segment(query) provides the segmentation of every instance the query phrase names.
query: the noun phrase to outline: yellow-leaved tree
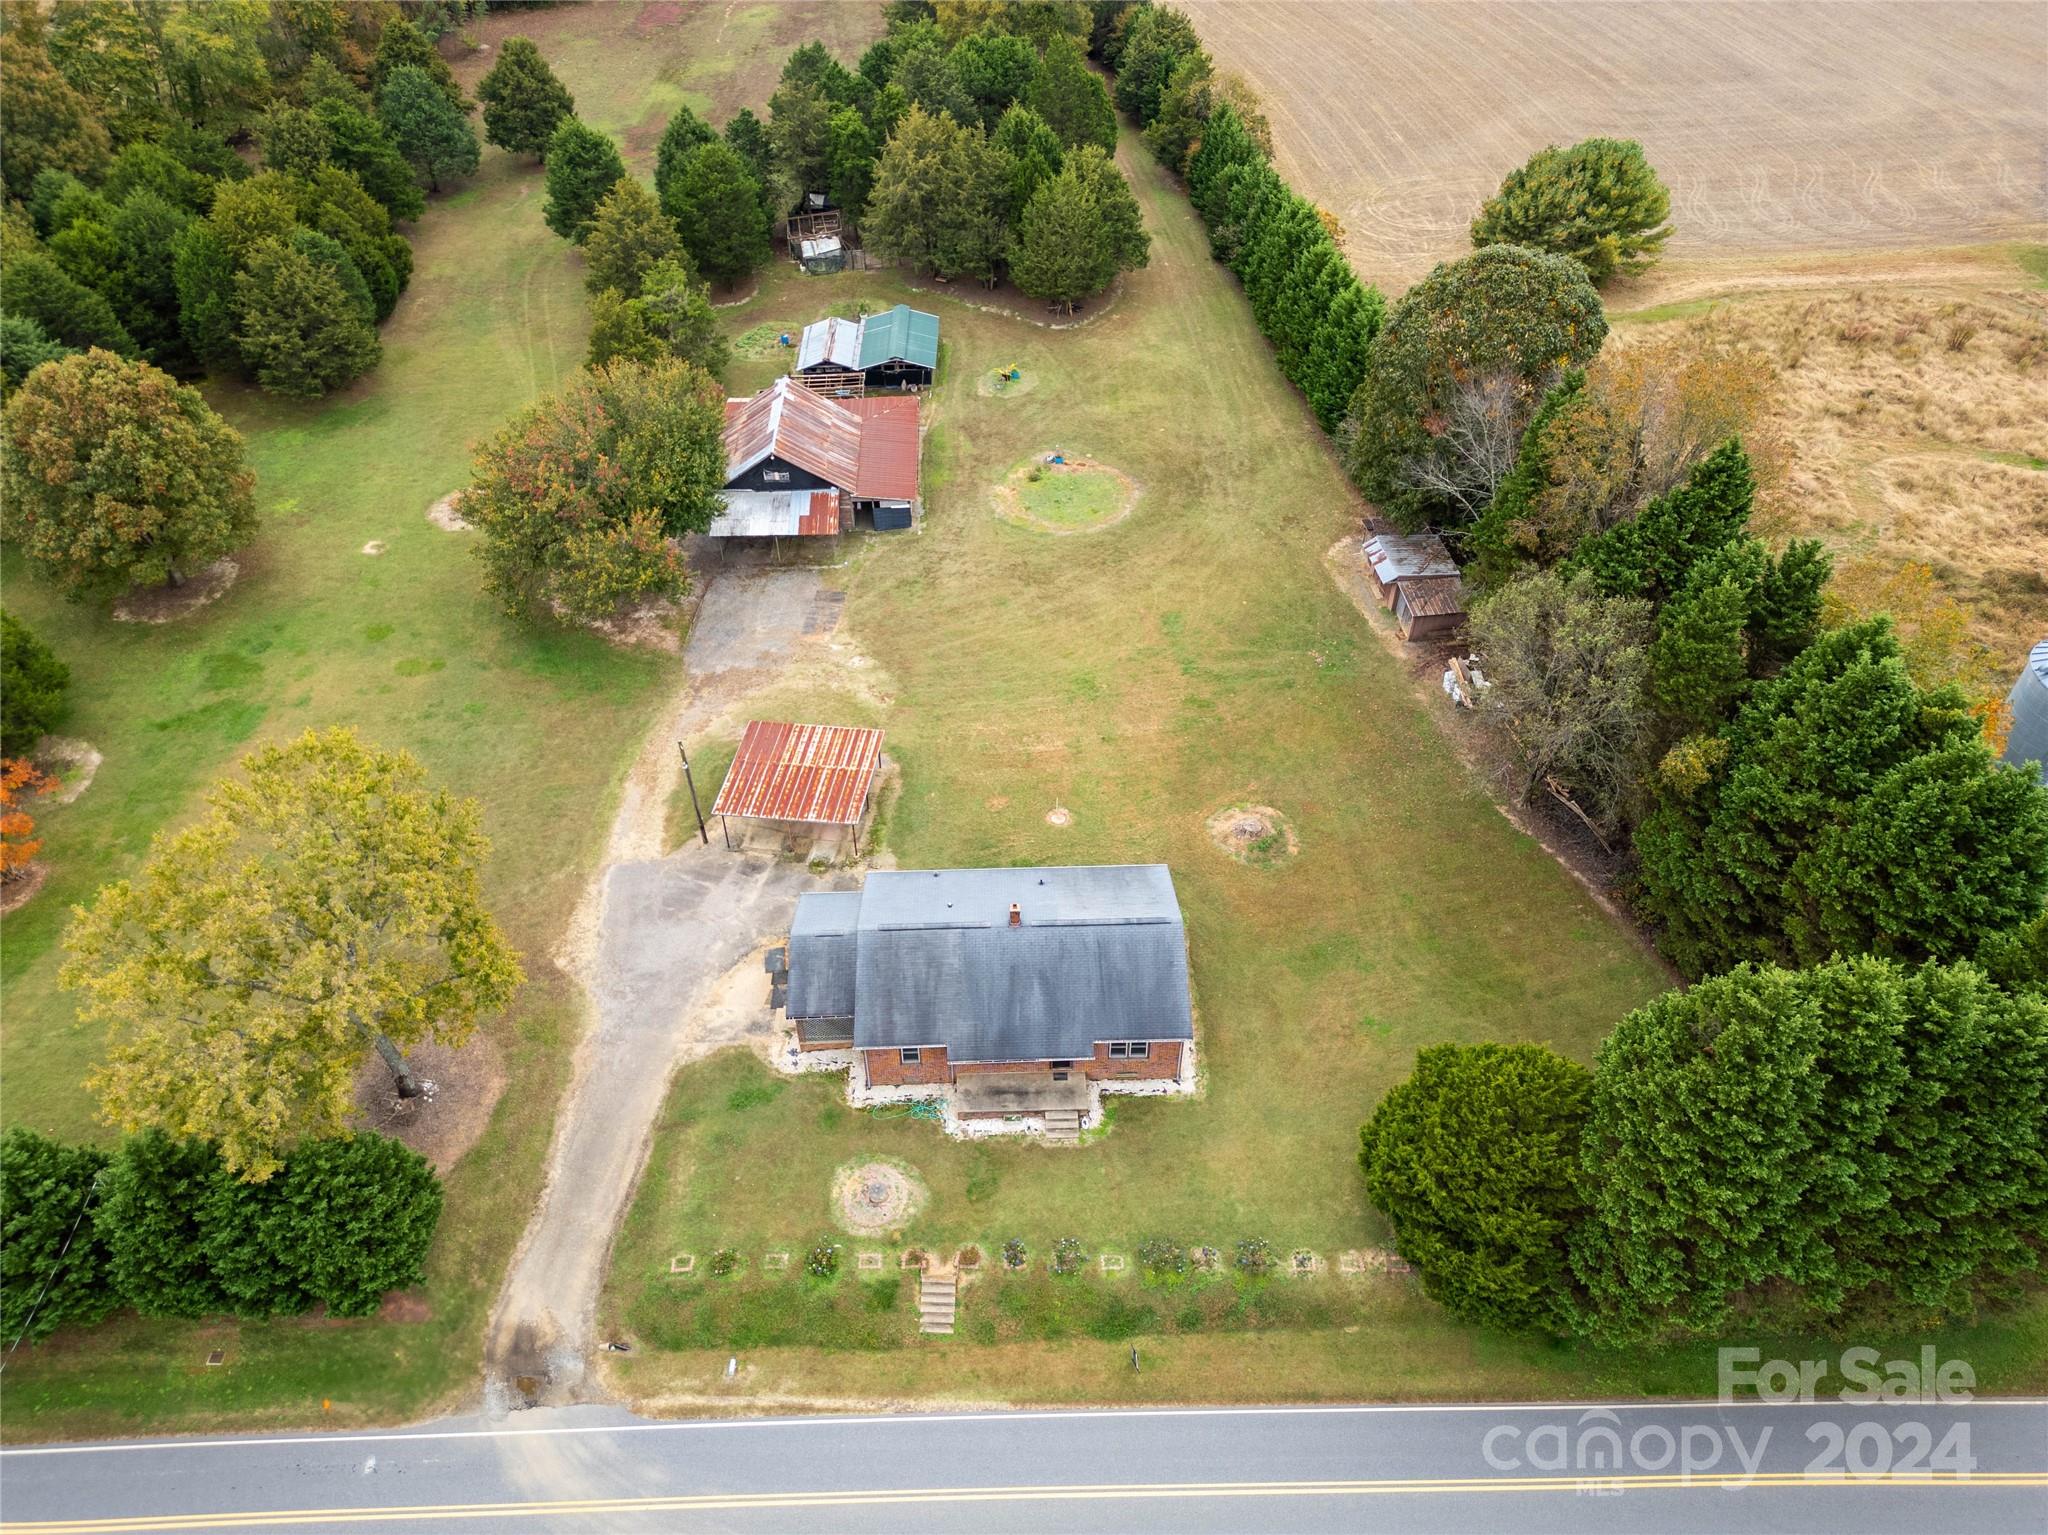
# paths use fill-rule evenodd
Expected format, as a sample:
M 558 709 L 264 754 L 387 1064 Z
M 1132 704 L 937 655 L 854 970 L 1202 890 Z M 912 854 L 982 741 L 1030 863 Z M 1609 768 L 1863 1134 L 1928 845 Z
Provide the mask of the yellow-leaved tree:
M 365 744 L 351 729 L 334 728 L 250 754 L 242 777 L 219 782 L 207 795 L 208 813 L 190 828 L 159 834 L 137 876 L 102 887 L 90 907 L 78 909 L 65 939 L 64 985 L 81 993 L 80 1018 L 109 1027 L 108 1057 L 90 1080 L 107 1122 L 129 1132 L 149 1127 L 217 1142 L 230 1169 L 251 1182 L 268 1179 L 297 1140 L 341 1133 L 350 1111 L 352 1081 L 368 1050 L 380 1053 L 404 1096 L 420 1091 L 402 1051 L 425 1040 L 459 1046 L 483 1016 L 507 1005 L 523 975 L 482 899 L 479 873 L 488 850 L 476 802 L 432 788 L 414 756 Z

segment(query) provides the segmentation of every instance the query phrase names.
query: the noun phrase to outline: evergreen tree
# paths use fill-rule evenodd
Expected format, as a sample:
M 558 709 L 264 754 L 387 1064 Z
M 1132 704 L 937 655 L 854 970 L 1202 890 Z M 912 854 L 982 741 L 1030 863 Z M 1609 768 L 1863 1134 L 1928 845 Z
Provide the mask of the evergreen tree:
M 932 115 L 945 114 L 963 126 L 980 121 L 980 117 L 957 72 L 949 49 L 933 27 L 907 39 L 897 55 L 889 83 L 899 88 L 911 104 Z
M 366 324 L 374 325 L 377 317 L 377 307 L 360 269 L 339 242 L 317 230 L 299 226 L 292 233 L 290 243 L 292 249 L 307 257 L 321 270 L 330 274 L 348 297 L 351 305 Z
M 1027 92 L 1039 65 L 1038 50 L 1027 39 L 1004 32 L 991 31 L 968 34 L 955 45 L 950 55 L 951 68 L 966 98 L 972 117 L 991 131 L 1009 107 Z
M 1514 379 L 1532 414 L 1557 370 L 1583 364 L 1597 351 L 1608 330 L 1599 300 L 1581 268 L 1566 258 L 1511 246 L 1493 246 L 1455 263 L 1441 265 L 1404 294 L 1373 341 L 1370 364 L 1349 409 L 1356 426 L 1347 466 L 1360 489 L 1402 527 L 1416 528 L 1436 517 L 1463 515 L 1459 507 L 1420 485 L 1413 460 L 1442 460 L 1447 450 L 1427 424 L 1444 416 L 1463 381 L 1501 374 Z
M 239 369 L 242 359 L 236 332 L 234 276 L 237 267 L 232 250 L 209 220 L 200 220 L 185 228 L 173 245 L 173 275 L 178 297 L 179 330 L 189 350 L 208 370 Z
M 416 220 L 425 210 L 425 200 L 416 177 L 389 130 L 379 118 L 336 99 L 328 99 L 315 106 L 314 111 L 327 130 L 332 164 L 354 175 L 365 189 L 387 212 L 391 219 Z
M 66 715 L 70 672 L 54 652 L 11 614 L 0 612 L 0 758 L 30 756 L 41 737 L 52 732 Z
M 119 252 L 119 267 L 113 291 L 122 321 L 146 359 L 172 374 L 194 372 L 196 363 L 180 329 L 178 292 L 175 280 L 174 254 L 178 239 L 192 222 L 191 215 L 149 190 L 140 189 L 132 193 L 115 212 L 110 230 Z
M 586 369 L 597 370 L 616 360 L 650 366 L 661 359 L 665 350 L 648 329 L 638 299 L 631 299 L 614 288 L 596 292 L 591 301 L 591 328 L 585 363 Z
M 174 1139 L 155 1128 L 125 1139 L 106 1170 L 95 1220 L 98 1234 L 107 1249 L 109 1278 L 122 1301 L 148 1317 L 196 1318 L 229 1311 L 230 1300 L 216 1278 L 208 1252 L 211 1196 L 228 1177 L 216 1149 L 205 1141 Z
M 772 205 L 792 209 L 806 193 L 826 191 L 830 120 L 837 109 L 818 89 L 786 84 L 771 97 L 768 133 L 771 146 L 770 196 Z
M 1877 620 L 1821 634 L 1776 676 L 1756 684 L 1718 739 L 1718 765 L 1699 782 L 1673 784 L 1637 832 L 1642 910 L 1660 927 L 1659 944 L 1687 975 L 1709 974 L 1748 959 L 1804 966 L 1838 953 L 1946 960 L 1973 954 L 1986 936 L 2034 917 L 2048 893 L 2048 791 L 2027 773 L 1995 763 L 1963 695 L 1950 688 L 1923 691 L 1909 677 L 1889 626 Z
M 945 176 L 951 191 L 938 234 L 935 260 L 937 272 L 948 277 L 971 276 L 989 286 L 996 281 L 998 266 L 1010 255 L 1011 233 L 1007 202 L 1012 169 L 1004 152 L 992 145 L 977 122 L 956 134 L 949 147 Z
M 1218 184 L 1222 172 L 1229 167 L 1262 165 L 1268 157 L 1232 107 L 1225 104 L 1219 106 L 1205 125 L 1199 146 L 1187 162 L 1186 177 L 1190 200 L 1212 230 L 1219 221 Z
M 1012 282 L 1025 294 L 1059 305 L 1063 313 L 1071 313 L 1076 302 L 1099 290 L 1113 273 L 1101 255 L 1101 220 L 1091 192 L 1072 168 L 1067 168 L 1043 184 L 1033 195 L 1021 214 L 1018 236 L 1010 260 Z
M 214 178 L 187 167 L 157 143 L 139 142 L 126 145 L 113 159 L 101 188 L 104 197 L 118 206 L 136 191 L 150 191 L 174 207 L 196 214 L 204 212 L 212 200 Z
M 670 190 L 680 179 L 684 165 L 698 147 L 717 141 L 718 135 L 686 105 L 679 105 L 667 124 L 658 145 L 654 185 L 657 193 L 664 201 L 672 195 Z
M 23 1337 L 37 1343 L 65 1324 L 91 1325 L 103 1319 L 117 1302 L 106 1270 L 107 1258 L 93 1215 L 107 1156 L 95 1147 L 66 1147 L 18 1126 L 0 1138 L 0 1330 L 11 1345 Z
M 1507 582 L 1525 564 L 1549 565 L 1567 551 L 1547 547 L 1530 512 L 1535 501 L 1551 483 L 1549 436 L 1552 425 L 1583 397 L 1586 380 L 1584 369 L 1570 369 L 1550 389 L 1522 434 L 1515 466 L 1497 488 L 1491 504 L 1474 525 L 1467 541 L 1476 558 L 1465 569 L 1466 580 L 1483 589 L 1496 589 Z
M 574 116 L 574 98 L 557 78 L 533 42 L 522 36 L 511 36 L 501 44 L 496 62 L 479 83 L 477 96 L 482 106 L 487 141 L 510 152 L 543 157 L 552 137 L 563 120 Z
M 1161 96 L 1159 112 L 1144 133 L 1146 143 L 1160 163 L 1177 175 L 1184 174 L 1191 150 L 1201 136 L 1212 103 L 1214 68 L 1206 53 L 1198 52 L 1182 56 L 1176 63 Z
M 616 290 L 628 299 L 640 296 L 643 274 L 658 263 L 678 258 L 683 250 L 675 226 L 662 211 L 653 194 L 634 177 L 622 177 L 597 208 L 585 246 L 586 286 L 593 292 Z
M 382 347 L 369 320 L 338 275 L 291 243 L 268 239 L 257 246 L 236 278 L 237 347 L 264 390 L 296 398 L 316 398 L 351 382 L 377 364 Z
M 380 33 L 371 69 L 372 93 L 381 111 L 390 77 L 400 70 L 415 69 L 424 73 L 456 113 L 466 116 L 472 105 L 464 96 L 449 67 L 429 40 L 410 22 L 401 17 L 392 17 L 385 22 Z
M 1470 230 L 1474 247 L 1511 244 L 1557 253 L 1579 262 L 1597 283 L 1616 273 L 1633 274 L 1653 264 L 1669 234 L 1670 196 L 1635 141 L 1594 138 L 1565 149 L 1549 146 L 1507 177 L 1497 194 L 1486 202 Z
M 1649 651 L 1651 698 L 1676 733 L 1712 729 L 1726 719 L 1749 679 L 1744 640 L 1754 591 L 1769 564 L 1761 549 L 1751 540 L 1737 538 L 1704 557 L 1694 567 L 1683 588 L 1659 611 L 1657 635 Z
M 829 120 L 826 163 L 827 191 L 831 200 L 851 221 L 858 222 L 865 210 L 879 156 L 878 146 L 866 123 L 854 107 L 840 107 Z
M 696 268 L 712 281 L 728 285 L 737 283 L 766 263 L 770 255 L 769 218 L 758 187 L 740 156 L 721 141 L 698 146 L 686 160 L 672 185 L 672 198 L 664 203 Z
M 644 274 L 641 297 L 634 302 L 644 330 L 662 346 L 664 357 L 691 363 L 715 378 L 723 374 L 730 361 L 730 347 L 711 304 L 708 286 L 694 278 L 680 260 L 659 263 Z
M 30 254 L 11 257 L 0 269 L 0 307 L 9 315 L 35 321 L 48 339 L 78 350 L 99 347 L 129 358 L 136 354 L 137 346 L 105 297 L 75 280 L 47 255 Z
M 389 215 L 352 175 L 335 167 L 325 167 L 308 183 L 293 183 L 295 217 L 303 225 L 330 237 L 344 248 L 371 292 L 377 321 L 389 316 L 410 275 L 412 260 L 410 244 L 391 230 Z
M 1120 62 L 1117 67 L 1115 97 L 1117 107 L 1135 119 L 1141 128 L 1150 126 L 1158 115 L 1169 80 L 1182 60 L 1202 53 L 1192 22 L 1180 11 L 1168 5 L 1147 5 L 1134 12 L 1125 30 Z
M 551 140 L 545 158 L 547 167 L 544 218 L 550 230 L 575 243 L 583 243 L 598 205 L 627 172 L 612 139 L 571 117 L 564 120 Z
M 1093 143 L 1113 153 L 1117 136 L 1116 112 L 1100 79 L 1088 68 L 1081 46 L 1063 35 L 1056 35 L 1047 45 L 1025 97 L 1026 103 L 1049 125 L 1065 146 L 1072 147 Z
M 1566 563 L 1591 573 L 1602 590 L 1614 595 L 1641 596 L 1660 606 L 1684 585 L 1696 563 L 1746 531 L 1756 487 L 1749 461 L 1739 442 L 1731 438 L 1698 464 L 1684 484 L 1648 503 L 1636 517 L 1580 542 Z
M 426 1257 L 442 1210 L 442 1189 L 427 1161 L 400 1142 L 364 1132 L 346 1139 L 307 1141 L 292 1152 L 257 1216 L 257 1247 L 287 1272 L 291 1284 L 339 1318 L 373 1315 L 387 1292 L 423 1283 Z
M 75 349 L 49 339 L 35 320 L 19 315 L 0 315 L 0 404 L 40 364 L 74 354 Z
M 768 129 L 750 109 L 744 107 L 727 122 L 723 134 L 724 142 L 740 155 L 757 181 L 765 185 L 770 167 L 772 153 Z M 657 176 L 657 188 L 661 182 Z
M 1566 1242 L 1587 1214 L 1577 1168 L 1593 1078 L 1585 1068 L 1540 1045 L 1443 1045 L 1420 1051 L 1412 1078 L 1390 1090 L 1360 1132 L 1360 1160 L 1368 1194 L 1393 1227 L 1398 1251 L 1421 1275 L 1425 1292 L 1463 1320 L 1507 1329 L 1570 1333 L 1576 1320 Z
M 259 120 L 256 132 L 265 168 L 289 175 L 309 177 L 332 159 L 331 135 L 323 119 L 311 110 L 280 101 L 272 103 Z
M 480 165 L 480 152 L 476 137 L 463 112 L 458 110 L 425 72 L 407 67 L 395 68 L 385 75 L 379 95 L 379 113 L 399 152 L 434 192 L 440 192 L 442 179 L 474 174 Z
M 1014 105 L 1004 114 L 990 141 L 1008 157 L 1010 170 L 1006 207 L 1011 225 L 1017 226 L 1023 210 L 1037 189 L 1060 171 L 1065 153 L 1059 137 L 1041 117 L 1028 106 Z

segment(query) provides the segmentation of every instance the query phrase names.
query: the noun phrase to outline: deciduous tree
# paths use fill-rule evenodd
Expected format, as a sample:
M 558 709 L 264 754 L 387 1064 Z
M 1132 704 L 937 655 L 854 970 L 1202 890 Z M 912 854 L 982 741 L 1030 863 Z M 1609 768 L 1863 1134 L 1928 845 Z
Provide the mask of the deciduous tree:
M 42 847 L 35 835 L 35 821 L 24 807 L 26 801 L 58 786 L 55 778 L 41 772 L 29 761 L 17 758 L 0 759 L 0 883 L 15 881 L 26 877 Z
M 240 776 L 214 785 L 199 823 L 157 836 L 138 875 L 103 887 L 66 933 L 63 984 L 80 993 L 80 1016 L 109 1027 L 108 1058 L 91 1080 L 107 1122 L 132 1130 L 152 1125 L 214 1139 L 235 1175 L 260 1182 L 279 1169 L 286 1149 L 303 1139 L 339 1133 L 351 1112 L 355 1070 L 374 1047 L 405 1095 L 418 1090 L 401 1052 L 427 1039 L 459 1046 L 482 1018 L 506 1005 L 522 977 L 483 900 L 480 870 L 488 849 L 477 804 L 433 788 L 415 757 L 366 745 L 350 729 L 336 728 L 250 754 Z
M 84 592 L 168 581 L 219 558 L 248 539 L 255 526 L 252 476 L 244 466 L 242 440 L 199 396 L 153 367 L 95 350 L 42 366 L 8 402 L 0 448 L 8 499 L 6 530 L 36 567 L 69 591 Z
M 529 38 L 513 35 L 500 44 L 497 60 L 478 85 L 487 141 L 510 152 L 542 158 L 560 122 L 574 116 L 574 100 Z
M 1363 491 L 1403 527 L 1419 527 L 1434 518 L 1462 518 L 1458 505 L 1415 486 L 1414 461 L 1440 451 L 1436 430 L 1462 380 L 1500 372 L 1517 379 L 1525 422 L 1561 370 L 1582 364 L 1597 352 L 1608 330 L 1599 300 L 1581 267 L 1565 258 L 1514 246 L 1494 246 L 1438 268 L 1404 294 L 1373 341 L 1368 370 L 1351 403 L 1350 473 Z
M 484 534 L 478 554 L 488 570 L 490 588 L 515 617 L 550 610 L 576 620 L 608 615 L 625 599 L 651 593 L 677 595 L 687 587 L 687 570 L 670 540 L 706 529 L 721 509 L 724 477 L 723 393 L 703 370 L 676 360 L 653 366 L 617 361 L 580 377 L 519 415 L 477 453 L 464 511 Z
M 402 17 L 392 17 L 383 23 L 371 68 L 372 93 L 381 109 L 388 81 L 393 74 L 403 69 L 417 69 L 426 75 L 456 112 L 466 115 L 472 105 L 463 94 L 450 68 L 434 46 L 416 26 Z
M 1564 255 L 1580 263 L 1595 283 L 1619 272 L 1632 275 L 1654 263 L 1669 235 L 1670 196 L 1635 141 L 1593 138 L 1563 149 L 1553 145 L 1537 153 L 1526 165 L 1510 173 L 1495 196 L 1487 200 L 1470 230 L 1473 246 L 1520 245 Z
M 0 181 L 9 197 L 23 198 L 41 171 L 54 169 L 89 178 L 104 172 L 110 156 L 110 137 L 89 104 L 53 65 L 43 47 L 15 31 L 0 37 Z
M 615 143 L 607 136 L 570 117 L 563 120 L 550 141 L 546 155 L 546 198 L 543 215 L 549 229 L 579 245 L 586 237 L 597 207 L 626 172 Z
M 33 320 L 48 339 L 74 349 L 100 348 L 130 358 L 137 350 L 134 339 L 119 320 L 107 298 L 74 279 L 52 257 L 41 254 L 15 255 L 0 266 L 0 306 L 9 315 Z
M 1361 1131 L 1359 1157 L 1368 1195 L 1393 1226 L 1398 1251 L 1420 1273 L 1426 1293 L 1464 1321 L 1513 1330 L 1569 1334 L 1575 1321 L 1567 1241 L 1587 1213 L 1577 1162 L 1594 1079 L 1585 1068 L 1540 1045 L 1442 1045 L 1420 1051 L 1411 1079 L 1391 1089 Z

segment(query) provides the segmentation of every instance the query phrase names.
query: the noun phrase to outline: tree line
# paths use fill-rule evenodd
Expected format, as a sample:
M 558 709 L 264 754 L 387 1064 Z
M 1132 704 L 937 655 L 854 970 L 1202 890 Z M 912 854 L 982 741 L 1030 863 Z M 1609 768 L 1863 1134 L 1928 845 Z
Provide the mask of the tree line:
M 0 1138 L 0 1331 L 8 1345 L 44 1339 L 61 1327 L 93 1325 L 123 1305 L 149 1317 L 195 1318 L 225 1314 L 248 1318 L 300 1314 L 318 1305 L 339 1318 L 371 1315 L 387 1292 L 420 1284 L 442 1206 L 442 1188 L 425 1159 L 396 1141 L 371 1133 L 306 1141 L 293 1149 L 276 1177 L 257 1184 L 233 1176 L 212 1144 L 152 1130 L 126 1139 L 111 1152 L 96 1146 L 67 1146 L 18 1127 Z

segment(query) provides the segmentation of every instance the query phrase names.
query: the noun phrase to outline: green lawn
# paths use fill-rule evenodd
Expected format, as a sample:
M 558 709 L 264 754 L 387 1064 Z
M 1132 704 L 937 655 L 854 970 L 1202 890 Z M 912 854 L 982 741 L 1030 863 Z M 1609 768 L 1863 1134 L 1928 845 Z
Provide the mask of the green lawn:
M 1015 489 L 1025 515 L 1035 522 L 1060 531 L 1083 531 L 1112 519 L 1123 510 L 1126 489 L 1112 474 L 1096 469 L 1075 469 L 1057 470 L 1035 466 L 1040 470 L 1034 479 L 1029 471 Z
M 802 1249 L 831 1231 L 827 1185 L 842 1161 L 882 1154 L 916 1167 L 933 1196 L 902 1241 L 996 1251 L 1011 1236 L 1043 1255 L 1062 1234 L 1123 1254 L 1156 1234 L 1228 1249 L 1240 1236 L 1335 1255 L 1386 1241 L 1354 1169 L 1356 1126 L 1424 1042 L 1538 1038 L 1583 1058 L 1620 1013 L 1665 985 L 1659 968 L 1459 771 L 1407 679 L 1326 574 L 1321 555 L 1357 517 L 1357 503 L 1179 194 L 1144 158 L 1126 156 L 1155 237 L 1152 265 L 1086 327 L 1057 332 L 977 308 L 974 289 L 910 288 L 892 274 L 770 275 L 755 302 L 727 313 L 732 333 L 793 325 L 847 303 L 912 301 L 941 314 L 947 351 L 925 448 L 923 531 L 862 538 L 838 573 L 849 593 L 843 635 L 872 656 L 893 700 L 873 718 L 906 775 L 887 838 L 903 865 L 1167 861 L 1189 921 L 1203 1086 L 1198 1100 L 1122 1100 L 1108 1136 L 1076 1154 L 1014 1140 L 955 1143 L 928 1123 L 849 1112 L 834 1077 L 774 1085 L 752 1059 L 727 1056 L 680 1077 L 613 1270 L 612 1310 L 641 1339 L 680 1348 L 749 1341 L 886 1349 L 912 1335 L 913 1310 L 872 1310 L 855 1282 L 833 1306 L 758 1267 L 761 1252 Z M 1048 538 L 996 515 L 992 491 L 1047 443 L 1124 471 L 1146 489 L 1132 516 L 1085 538 Z M 1234 1293 L 1154 1307 L 1140 1329 L 1319 1326 L 1358 1309 L 1357 1292 L 1310 1283 L 1240 1309 Z M 1247 868 L 1208 840 L 1206 817 L 1244 802 L 1273 805 L 1292 821 L 1302 850 L 1275 868 Z M 1134 1314 L 1083 1310 L 1056 1323 L 1027 1295 L 1017 1316 L 969 1303 L 958 1343 L 1121 1332 Z M 755 1260 L 732 1282 L 673 1280 L 670 1257 L 725 1245 Z M 973 382 L 1000 363 L 1024 366 L 1038 387 L 1017 397 L 980 395 Z M 1075 816 L 1064 830 L 1043 819 L 1056 802 Z M 766 356 L 751 387 L 787 365 Z
M 255 744 L 338 722 L 418 753 L 438 782 L 481 800 L 495 849 L 487 895 L 525 960 L 529 981 L 519 1003 L 490 1029 L 510 1083 L 483 1142 L 453 1170 L 421 1320 L 185 1324 L 124 1319 L 17 1354 L 7 1367 L 7 1435 L 60 1435 L 402 1417 L 475 1388 L 484 1317 L 530 1207 L 582 1006 L 550 958 L 599 853 L 622 772 L 676 675 L 673 661 L 618 650 L 587 634 L 520 629 L 485 600 L 470 543 L 425 521 L 428 503 L 465 481 L 471 445 L 581 364 L 589 327 L 580 258 L 542 225 L 539 168 L 487 148 L 481 175 L 432 206 L 413 232 L 417 269 L 384 335 L 385 359 L 359 386 L 318 405 L 283 402 L 229 384 L 206 392 L 246 438 L 265 522 L 228 594 L 190 619 L 157 628 L 111 622 L 105 604 L 65 604 L 4 553 L 6 600 L 73 668 L 76 709 L 64 728 L 106 754 L 94 784 L 77 802 L 38 815 L 52 875 L 0 935 L 5 1121 L 73 1139 L 106 1135 L 81 1084 L 100 1047 L 54 984 L 67 909 L 136 866 L 154 833 L 191 815 L 204 789 Z M 851 42 L 880 28 L 872 7 L 763 7 L 644 30 L 642 8 L 623 4 L 491 19 L 480 34 L 533 33 L 592 119 L 615 131 L 664 118 L 677 99 L 703 108 L 734 89 L 762 101 L 790 46 L 820 25 Z M 471 86 L 491 55 L 457 63 Z M 227 1368 L 200 1366 L 210 1348 L 227 1347 Z M 655 138 L 642 134 L 633 158 L 649 166 Z

